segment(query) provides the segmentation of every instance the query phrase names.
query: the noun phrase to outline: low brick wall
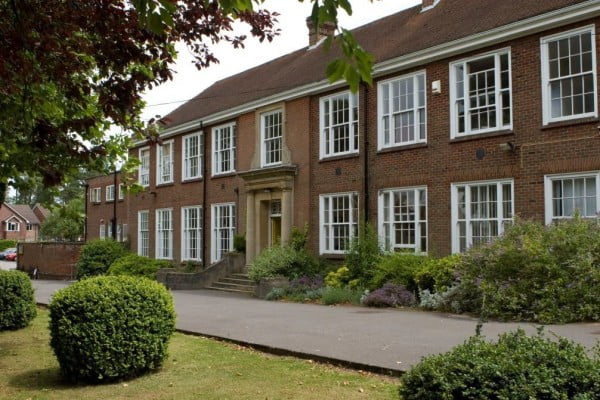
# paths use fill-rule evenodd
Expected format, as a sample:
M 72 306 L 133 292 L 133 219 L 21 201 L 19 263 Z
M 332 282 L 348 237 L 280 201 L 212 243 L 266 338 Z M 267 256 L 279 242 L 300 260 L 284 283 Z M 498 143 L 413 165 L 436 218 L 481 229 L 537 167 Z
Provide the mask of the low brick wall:
M 82 247 L 85 243 L 67 243 L 45 242 L 33 242 L 29 243 L 18 243 L 17 269 L 32 275 L 35 268 L 38 268 L 38 279 L 65 280 L 71 280 L 75 279 L 77 272 L 76 267 Z

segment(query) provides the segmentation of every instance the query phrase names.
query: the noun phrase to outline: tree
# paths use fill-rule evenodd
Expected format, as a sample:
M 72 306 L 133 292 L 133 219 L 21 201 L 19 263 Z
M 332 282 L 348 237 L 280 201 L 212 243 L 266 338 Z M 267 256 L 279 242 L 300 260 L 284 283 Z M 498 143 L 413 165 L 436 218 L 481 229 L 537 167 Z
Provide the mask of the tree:
M 131 140 L 129 135 L 119 134 L 107 135 L 109 129 L 130 132 L 135 137 L 157 138 L 157 126 L 153 121 L 146 125 L 140 118 L 144 104 L 141 98 L 142 92 L 173 78 L 171 69 L 176 59 L 175 43 L 182 42 L 194 53 L 196 67 L 203 68 L 218 61 L 212 53 L 209 44 L 225 41 L 236 47 L 242 47 L 246 36 L 232 34 L 234 20 L 250 26 L 251 34 L 261 40 L 271 40 L 277 35 L 276 14 L 260 9 L 260 0 L 0 0 L 0 166 L 0 196 L 4 197 L 7 185 L 16 186 L 15 177 L 24 176 L 39 177 L 44 186 L 55 186 L 84 166 L 91 171 L 109 172 L 125 154 Z M 360 47 L 348 31 L 340 29 L 337 42 L 343 51 L 343 59 L 332 62 L 326 71 L 332 80 L 346 78 L 354 91 L 361 80 L 370 82 L 372 60 Z M 327 22 L 336 22 L 339 8 L 351 13 L 350 0 L 309 0 L 314 4 L 312 17 L 317 26 Z M 129 160 L 122 168 L 125 172 L 136 166 L 136 160 Z
M 81 199 L 74 199 L 66 204 L 53 209 L 52 213 L 44 222 L 41 227 L 41 235 L 44 240 L 71 241 L 76 241 L 83 236 L 85 220 L 84 209 L 84 201 Z

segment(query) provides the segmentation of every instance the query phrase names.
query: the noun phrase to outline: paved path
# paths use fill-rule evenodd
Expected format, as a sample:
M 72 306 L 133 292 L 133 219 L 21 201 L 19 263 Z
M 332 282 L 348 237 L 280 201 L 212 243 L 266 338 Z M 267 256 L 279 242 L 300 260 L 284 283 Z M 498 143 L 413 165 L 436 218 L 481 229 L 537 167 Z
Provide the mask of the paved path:
M 0 260 L 0 270 L 11 270 L 16 269 L 16 262 L 14 261 L 10 261 Z
M 373 370 L 386 370 L 403 371 L 420 360 L 422 356 L 448 351 L 454 346 L 461 343 L 475 332 L 477 321 L 468 317 L 437 313 L 344 306 L 333 307 L 293 303 L 271 302 L 213 291 L 173 291 L 178 318 L 177 329 L 249 344 L 274 352 L 290 353 L 307 357 L 334 360 Z M 591 349 L 600 337 L 600 323 L 588 323 L 553 326 L 546 327 L 546 331 L 573 339 Z M 483 333 L 490 338 L 496 338 L 499 333 L 522 327 L 531 333 L 535 333 L 535 324 L 495 323 L 484 324 Z M 68 284 L 63 282 L 49 281 L 34 281 L 38 303 L 47 303 L 54 291 Z

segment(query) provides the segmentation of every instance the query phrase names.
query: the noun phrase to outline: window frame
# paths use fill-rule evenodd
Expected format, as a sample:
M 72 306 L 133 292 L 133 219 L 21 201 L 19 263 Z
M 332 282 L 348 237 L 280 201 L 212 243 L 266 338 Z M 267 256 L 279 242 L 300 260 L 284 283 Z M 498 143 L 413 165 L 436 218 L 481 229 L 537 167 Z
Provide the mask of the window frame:
M 553 123 L 573 120 L 587 118 L 598 118 L 598 89 L 596 57 L 596 42 L 595 25 L 592 24 L 540 38 L 541 83 L 542 87 L 542 107 L 543 125 L 547 125 Z M 594 94 L 593 93 L 594 105 L 594 110 L 593 112 L 553 118 L 551 114 L 552 109 L 549 85 L 550 85 L 549 68 L 549 53 L 548 46 L 549 42 L 557 41 L 566 38 L 587 32 L 591 33 L 592 70 Z
M 156 179 L 157 185 L 169 184 L 174 182 L 174 139 L 165 141 L 160 145 L 157 146 L 156 157 Z M 169 146 L 169 164 L 170 174 L 168 180 L 163 180 L 163 176 L 162 172 L 163 166 L 163 158 L 164 150 L 167 145 Z
M 400 148 L 408 146 L 427 143 L 427 119 L 428 106 L 427 103 L 427 75 L 426 70 L 419 70 L 412 73 L 398 76 L 377 82 L 377 150 L 379 151 L 387 149 Z M 389 96 L 389 109 L 384 114 L 384 93 L 383 86 L 387 84 L 389 85 L 398 81 L 408 80 L 413 79 L 413 94 L 414 102 L 412 110 L 414 116 L 415 138 L 414 140 L 403 142 L 392 141 L 391 138 L 393 133 L 392 118 L 394 114 L 393 107 L 393 96 Z M 422 107 L 417 104 L 419 93 L 417 77 L 423 75 L 424 89 L 424 103 Z M 418 127 L 420 126 L 419 113 L 419 108 L 424 108 L 424 118 L 425 138 L 421 139 Z M 389 145 L 385 143 L 385 133 L 383 121 L 385 116 L 390 117 L 389 123 L 390 141 Z M 390 85 L 390 93 L 393 94 L 392 90 Z
M 181 261 L 201 261 L 203 252 L 202 238 L 203 224 L 203 210 L 202 206 L 197 205 L 195 206 L 187 206 L 181 208 Z M 186 227 L 186 210 L 190 210 L 195 208 L 198 212 L 198 227 L 195 229 L 197 232 L 196 244 L 197 248 L 197 257 L 195 258 L 188 256 L 189 247 L 187 246 Z
M 378 194 L 378 229 L 380 240 L 384 248 L 390 251 L 397 251 L 404 252 L 408 249 L 413 249 L 413 253 L 419 255 L 427 255 L 429 247 L 429 225 L 428 188 L 425 184 L 420 186 L 402 187 L 381 189 Z M 415 206 L 415 220 L 413 221 L 415 233 L 415 246 L 395 246 L 395 230 L 393 226 L 398 222 L 411 222 L 409 221 L 394 221 L 393 215 L 390 211 L 390 222 L 385 221 L 385 214 L 384 210 L 385 204 L 385 196 L 392 196 L 398 192 L 414 192 L 415 200 L 419 202 Z M 419 194 L 423 190 L 425 194 L 425 220 L 420 219 L 420 207 L 421 207 Z M 420 224 L 425 223 L 426 231 L 424 236 L 426 241 L 426 245 L 424 250 L 420 250 L 422 236 Z M 386 237 L 385 224 L 391 224 L 389 243 Z
M 182 139 L 182 149 L 181 153 L 182 161 L 182 182 L 197 179 L 203 178 L 203 156 L 204 158 L 203 150 L 203 131 L 199 131 L 183 136 Z M 187 153 L 188 145 L 187 141 L 195 136 L 198 140 L 198 154 L 194 157 L 187 157 Z M 196 158 L 198 163 L 198 171 L 196 175 L 188 175 L 187 161 L 193 159 Z
M 332 254 L 346 254 L 349 248 L 350 242 L 359 235 L 360 211 L 360 197 L 358 191 L 348 191 L 350 192 L 329 193 L 319 195 L 319 255 Z M 350 234 L 348 238 L 348 248 L 341 250 L 333 250 L 335 239 L 333 234 L 329 234 L 329 243 L 327 243 L 327 238 L 325 232 L 326 225 L 325 220 L 325 200 L 328 199 L 330 204 L 329 217 L 329 221 L 327 224 L 331 230 L 333 224 L 332 215 L 335 212 L 331 206 L 331 199 L 336 198 L 337 197 L 348 197 L 350 206 L 349 213 L 349 221 L 344 225 L 348 225 Z M 356 201 L 356 221 L 354 221 L 354 206 L 353 201 Z M 352 234 L 354 228 L 355 234 Z M 338 223 L 337 225 L 342 225 Z
M 104 223 L 100 223 L 99 228 L 99 239 L 102 240 L 106 240 L 106 226 Z
M 140 162 L 140 165 L 138 169 L 138 183 L 143 187 L 150 187 L 150 177 L 151 165 L 150 161 L 151 159 L 151 150 L 149 146 L 139 148 L 138 153 L 138 158 Z M 147 167 L 144 167 L 144 157 L 143 153 L 147 153 Z M 145 185 L 142 178 L 147 175 L 147 182 Z
M 216 233 L 217 229 L 228 229 L 230 234 L 229 252 L 233 250 L 234 235 L 236 234 L 236 222 L 237 214 L 236 205 L 233 201 L 228 203 L 219 203 L 211 205 L 211 259 L 212 263 L 220 261 L 224 258 L 218 254 L 220 249 L 217 242 L 217 237 Z M 229 207 L 230 211 L 229 217 L 231 225 L 225 228 L 221 227 L 217 228 L 217 215 L 216 208 Z M 224 255 L 227 252 L 223 252 Z
M 450 131 L 451 139 L 466 137 L 493 132 L 504 131 L 510 131 L 513 129 L 514 117 L 514 106 L 512 74 L 512 47 L 505 47 L 484 53 L 454 61 L 449 63 L 450 119 Z M 483 129 L 474 130 L 471 128 L 469 108 L 467 107 L 469 87 L 468 82 L 468 74 L 466 66 L 469 63 L 484 59 L 494 55 L 494 74 L 496 84 L 494 88 L 494 92 L 496 103 L 496 127 Z M 508 58 L 508 88 L 510 100 L 510 123 L 506 125 L 502 125 L 501 78 L 501 65 L 499 59 L 502 54 L 507 54 Z M 465 129 L 462 133 L 458 132 L 458 113 L 456 109 L 456 104 L 458 100 L 457 96 L 455 67 L 463 65 L 463 81 L 464 85 L 463 90 Z
M 552 224 L 554 220 L 568 220 L 574 217 L 556 217 L 552 216 L 554 211 L 553 206 L 553 192 L 552 183 L 557 180 L 589 178 L 595 178 L 596 184 L 596 216 L 600 215 L 600 171 L 589 171 L 585 172 L 581 172 L 558 174 L 544 175 L 544 194 L 545 216 L 545 223 L 548 225 Z M 582 217 L 586 219 L 591 217 Z
M 124 190 L 124 184 L 122 183 L 121 182 L 118 186 L 118 200 L 124 200 L 125 193 Z
M 92 188 L 90 192 L 90 202 L 93 203 L 101 203 L 102 199 L 102 194 L 101 196 L 102 188 L 100 187 L 94 187 L 96 188 Z
M 155 258 L 158 259 L 173 260 L 173 235 L 174 229 L 173 208 L 161 208 L 155 210 Z M 162 221 L 160 215 L 162 212 L 169 214 L 169 229 L 162 229 Z M 168 245 L 167 252 L 164 256 L 164 249 L 162 241 L 164 239 L 160 233 L 166 232 L 166 237 Z
M 231 174 L 236 172 L 235 164 L 236 166 L 236 122 L 224 124 L 212 128 L 212 167 L 211 176 L 215 177 L 215 176 Z M 223 131 L 229 127 L 230 132 L 230 141 L 232 145 L 228 148 L 222 149 L 216 145 L 220 142 L 219 138 Z M 222 170 L 218 165 L 222 162 L 219 157 L 220 152 L 229 152 L 230 168 L 227 170 Z
M 16 222 L 10 221 L 6 221 L 6 232 L 20 232 L 20 225 L 21 225 L 18 221 Z
M 105 197 L 106 202 L 114 202 L 115 200 L 115 185 L 113 184 L 111 185 L 107 185 L 105 191 L 106 192 Z
M 505 184 L 511 184 L 511 207 L 512 215 L 511 219 L 513 222 L 516 214 L 515 205 L 515 200 L 514 191 L 515 187 L 513 178 L 506 178 L 504 179 L 496 179 L 479 181 L 457 182 L 451 184 L 451 237 L 452 253 L 460 253 L 460 238 L 458 230 L 458 188 L 464 186 L 468 189 L 477 186 L 488 186 L 494 184 L 500 188 Z M 470 191 L 465 189 L 465 211 L 469 210 L 465 215 L 466 230 L 465 234 L 466 238 L 466 249 L 473 247 L 473 236 L 471 231 L 469 235 L 470 228 L 470 222 L 474 221 L 470 216 L 471 213 L 469 209 L 471 203 L 467 201 L 467 196 L 470 200 Z M 504 227 L 502 223 L 504 220 L 502 212 L 502 205 L 503 199 L 501 190 L 496 190 L 500 200 L 496 199 L 497 205 L 497 215 L 495 219 L 499 222 L 498 227 L 498 237 L 504 232 Z
M 261 167 L 269 167 L 281 165 L 283 162 L 283 149 L 284 127 L 284 112 L 283 108 L 278 108 L 266 111 L 260 113 L 260 139 Z M 281 115 L 280 116 L 280 136 L 272 138 L 267 139 L 265 133 L 265 122 L 267 117 L 277 114 Z M 280 160 L 275 162 L 267 162 L 267 150 L 266 146 L 267 144 L 266 140 L 279 140 L 280 144 L 279 151 L 279 156 Z
M 137 249 L 137 254 L 141 256 L 150 257 L 150 214 L 149 210 L 138 210 L 137 236 L 137 240 L 138 244 Z M 146 230 L 142 230 L 142 215 L 146 215 L 146 226 L 147 224 Z M 146 239 L 144 244 L 144 239 L 141 234 L 146 232 L 148 237 Z M 146 244 L 146 247 L 143 245 Z
M 358 154 L 360 146 L 360 100 L 359 93 L 354 94 L 348 90 L 335 93 L 319 98 L 319 137 L 320 149 L 319 154 L 320 160 L 329 158 L 354 154 Z M 325 134 L 325 117 L 328 113 L 330 117 L 329 126 L 330 131 L 333 124 L 332 120 L 333 116 L 332 106 L 333 107 L 332 100 L 344 96 L 348 96 L 349 108 L 349 121 L 348 121 L 350 136 L 348 137 L 350 150 L 338 152 L 331 150 L 328 154 L 327 149 L 328 141 Z M 334 148 L 334 138 L 330 132 L 329 146 L 330 150 Z M 329 101 L 330 110 L 326 114 L 325 103 Z M 357 117 L 354 121 L 354 109 L 357 108 Z

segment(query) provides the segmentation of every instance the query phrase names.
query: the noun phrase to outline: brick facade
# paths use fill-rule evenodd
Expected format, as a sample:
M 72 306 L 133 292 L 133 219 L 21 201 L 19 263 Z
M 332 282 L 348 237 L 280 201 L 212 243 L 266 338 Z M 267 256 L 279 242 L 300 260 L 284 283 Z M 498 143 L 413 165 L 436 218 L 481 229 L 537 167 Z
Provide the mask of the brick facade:
M 277 106 L 284 110 L 284 148 L 289 150 L 290 158 L 286 164 L 296 167 L 292 192 L 292 224 L 297 227 L 309 223 L 310 247 L 316 254 L 319 250 L 319 196 L 324 194 L 358 192 L 360 213 L 376 226 L 378 219 L 378 194 L 383 189 L 425 186 L 427 190 L 427 213 L 428 253 L 441 256 L 452 252 L 451 185 L 455 183 L 512 179 L 514 196 L 513 212 L 521 218 L 545 222 L 545 175 L 600 171 L 600 137 L 597 117 L 580 119 L 543 125 L 540 38 L 593 24 L 598 29 L 600 18 L 591 18 L 574 24 L 562 26 L 414 67 L 377 77 L 373 86 L 361 86 L 358 97 L 359 109 L 359 153 L 320 160 L 320 98 L 344 89 L 315 93 L 265 107 Z M 252 186 L 245 173 L 259 169 L 260 114 L 263 109 L 259 108 L 218 124 L 199 126 L 163 140 L 174 140 L 174 183 L 161 186 L 156 186 L 156 145 L 150 145 L 150 186 L 144 191 L 119 204 L 119 215 L 127 215 L 132 250 L 137 246 L 137 215 L 140 210 L 149 210 L 150 256 L 154 256 L 155 230 L 155 210 L 162 208 L 173 208 L 173 259 L 180 260 L 181 224 L 181 207 L 196 205 L 203 206 L 204 253 L 209 255 L 211 246 L 211 205 L 219 203 L 235 203 L 237 210 L 237 233 L 247 232 L 247 193 Z M 452 139 L 450 133 L 450 63 L 509 47 L 511 64 L 512 129 L 495 131 Z M 378 82 L 416 72 L 425 71 L 427 143 L 378 150 Z M 212 177 L 212 154 L 213 128 L 228 122 L 236 123 L 236 173 L 226 176 Z M 182 183 L 182 135 L 200 130 L 205 134 L 205 171 L 203 179 Z M 88 205 L 88 239 L 97 236 L 97 220 L 110 218 L 109 205 Z M 108 185 L 111 177 L 89 180 L 90 187 Z M 253 189 L 253 196 L 264 196 L 272 190 L 268 188 L 263 191 Z M 434 93 L 431 83 L 440 81 L 440 93 Z M 593 35 L 596 45 L 596 59 L 600 45 L 598 36 Z M 136 157 L 142 144 L 130 151 Z M 514 150 L 506 149 L 506 143 L 516 146 Z M 599 92 L 596 86 L 596 107 Z

